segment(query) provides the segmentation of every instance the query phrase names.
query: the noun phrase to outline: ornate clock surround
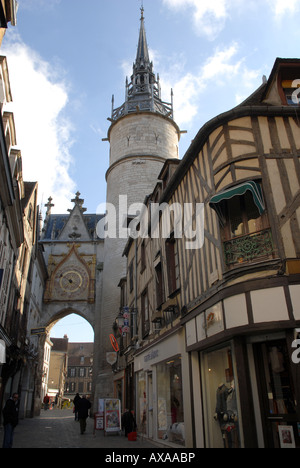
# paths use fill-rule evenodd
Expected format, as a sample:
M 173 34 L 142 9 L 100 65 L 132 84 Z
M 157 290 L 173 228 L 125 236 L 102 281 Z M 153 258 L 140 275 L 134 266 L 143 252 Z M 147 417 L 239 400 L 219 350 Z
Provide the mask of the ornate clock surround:
M 94 255 L 79 254 L 78 250 L 82 244 L 68 244 L 69 250 L 68 254 L 54 255 L 49 258 L 48 268 L 49 278 L 47 282 L 44 298 L 44 302 L 60 301 L 64 302 L 71 301 L 86 301 L 93 304 L 95 300 L 95 268 L 96 260 Z

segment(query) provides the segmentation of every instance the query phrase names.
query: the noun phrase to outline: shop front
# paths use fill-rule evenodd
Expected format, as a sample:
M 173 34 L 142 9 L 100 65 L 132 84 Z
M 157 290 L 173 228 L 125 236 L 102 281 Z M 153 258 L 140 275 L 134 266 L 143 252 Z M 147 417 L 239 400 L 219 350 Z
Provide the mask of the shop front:
M 154 344 L 136 355 L 135 360 L 136 390 L 136 411 L 138 430 L 147 437 L 160 442 L 169 446 L 186 446 L 189 435 L 186 434 L 186 422 L 187 418 L 186 414 L 190 412 L 184 397 L 188 376 L 187 371 L 188 365 L 185 365 L 187 359 L 187 355 L 184 351 L 184 336 L 183 329 L 158 343 Z
M 300 413 L 298 403 L 300 396 L 300 364 L 292 355 L 298 356 L 294 347 L 297 342 L 297 328 L 299 328 L 299 305 L 295 303 L 289 288 L 276 287 L 250 291 L 233 296 L 229 296 L 230 289 L 218 297 L 218 302 L 205 309 L 186 322 L 186 343 L 192 366 L 191 370 L 193 406 L 196 410 L 193 420 L 194 446 L 200 448 L 300 448 Z M 260 296 L 261 304 L 256 300 Z M 277 316 L 277 321 L 270 320 Z
M 202 353 L 201 358 L 203 382 L 204 417 L 206 441 L 206 446 L 217 448 L 241 448 L 240 422 L 240 415 L 239 394 L 236 376 L 236 371 L 235 358 L 232 345 L 227 343 L 227 345 Z

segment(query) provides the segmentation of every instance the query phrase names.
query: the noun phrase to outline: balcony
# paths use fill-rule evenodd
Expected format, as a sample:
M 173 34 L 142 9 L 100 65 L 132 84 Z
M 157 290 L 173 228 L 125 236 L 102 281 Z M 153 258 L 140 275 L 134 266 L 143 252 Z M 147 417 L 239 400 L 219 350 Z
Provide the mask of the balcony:
M 227 267 L 230 268 L 237 265 L 260 259 L 266 259 L 273 258 L 274 249 L 271 228 L 254 233 L 237 237 L 223 243 L 224 248 L 225 262 Z

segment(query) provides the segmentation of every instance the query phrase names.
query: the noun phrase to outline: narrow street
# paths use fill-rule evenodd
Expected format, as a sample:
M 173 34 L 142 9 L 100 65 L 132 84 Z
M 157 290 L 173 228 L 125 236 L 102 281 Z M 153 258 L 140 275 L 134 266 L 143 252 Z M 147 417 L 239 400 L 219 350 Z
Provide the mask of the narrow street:
M 47 412 L 42 411 L 40 416 L 36 418 L 21 420 L 15 431 L 14 444 L 13 448 L 106 448 L 109 450 L 113 448 L 131 449 L 152 448 L 158 447 L 146 440 L 139 437 L 136 442 L 129 442 L 125 436 L 113 435 L 104 435 L 104 431 L 96 431 L 95 435 L 93 434 L 94 424 L 94 420 L 89 418 L 87 422 L 86 434 L 82 435 L 80 433 L 79 422 L 74 421 L 74 416 L 72 410 L 63 410 L 55 409 Z M 0 428 L 0 447 L 2 447 L 3 433 L 3 428 Z

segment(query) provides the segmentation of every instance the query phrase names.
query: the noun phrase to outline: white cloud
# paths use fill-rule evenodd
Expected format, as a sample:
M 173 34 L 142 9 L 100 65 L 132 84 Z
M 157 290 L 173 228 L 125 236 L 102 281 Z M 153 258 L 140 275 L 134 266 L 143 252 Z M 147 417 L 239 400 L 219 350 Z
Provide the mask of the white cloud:
M 264 1 L 258 0 L 227 0 L 163 0 L 164 4 L 175 11 L 191 9 L 192 13 L 191 17 L 193 21 L 197 35 L 204 36 L 210 40 L 214 40 L 221 32 L 225 27 L 227 20 L 235 14 L 243 15 L 247 15 L 247 12 L 256 9 L 258 15 L 265 15 L 277 21 L 281 20 L 287 13 L 294 16 L 300 11 L 300 0 L 268 0 Z
M 271 9 L 272 9 L 276 19 L 279 20 L 286 14 L 290 13 L 291 14 L 295 14 L 300 8 L 300 4 L 299 0 L 269 0 L 269 2 Z
M 231 77 L 236 76 L 240 69 L 243 60 L 239 60 L 234 63 L 230 63 L 231 61 L 236 55 L 238 51 L 238 45 L 235 43 L 230 46 L 223 49 L 217 48 L 213 56 L 209 57 L 204 65 L 202 69 L 201 78 L 206 81 L 207 80 L 214 80 L 215 83 L 219 83 L 223 81 L 225 77 Z
M 216 101 L 220 95 L 224 94 L 224 89 L 229 89 L 233 99 L 236 95 L 236 103 L 241 102 L 242 98 L 246 98 L 250 94 L 259 86 L 259 78 L 262 73 L 258 70 L 252 70 L 247 67 L 245 58 L 239 58 L 239 48 L 237 43 L 235 43 L 223 48 L 218 47 L 211 56 L 207 58 L 203 65 L 199 66 L 198 71 L 185 73 L 177 65 L 161 72 L 162 80 L 162 87 L 163 91 L 168 91 L 172 86 L 174 90 L 174 110 L 176 122 L 181 126 L 192 125 L 194 119 L 201 105 L 201 98 L 204 97 L 204 93 L 209 93 L 212 102 Z M 184 60 L 179 60 L 180 64 L 184 66 Z
M 39 182 L 39 200 L 45 202 L 51 194 L 55 205 L 54 211 L 63 212 L 69 207 L 70 200 L 75 191 L 75 185 L 69 174 L 72 159 L 70 151 L 72 144 L 72 126 L 70 121 L 62 115 L 68 101 L 68 92 L 66 84 L 57 80 L 57 76 L 53 66 L 41 59 L 39 55 L 19 40 L 9 41 L 2 49 L 2 54 L 7 56 L 13 102 L 7 109 L 14 113 L 18 148 L 21 150 L 23 163 L 23 174 L 24 180 Z
M 193 15 L 193 19 L 197 34 L 199 35 L 203 35 L 212 40 L 218 35 L 223 28 L 228 15 L 228 0 L 163 0 L 168 7 L 178 10 L 182 9 L 191 8 L 194 10 Z

